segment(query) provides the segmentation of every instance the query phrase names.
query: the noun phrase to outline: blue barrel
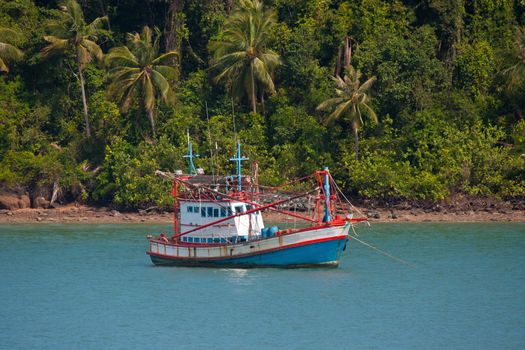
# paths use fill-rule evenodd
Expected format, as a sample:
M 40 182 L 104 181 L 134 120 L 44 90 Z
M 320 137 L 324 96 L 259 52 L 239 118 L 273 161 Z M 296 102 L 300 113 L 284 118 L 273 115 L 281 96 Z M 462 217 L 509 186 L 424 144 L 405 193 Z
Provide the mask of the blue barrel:
M 265 227 L 261 229 L 261 236 L 264 238 L 268 236 L 268 232 L 269 228 L 267 227 Z
M 269 226 L 268 237 L 272 237 L 276 235 L 275 234 L 279 231 L 279 227 L 275 226 L 271 226 L 270 228 Z

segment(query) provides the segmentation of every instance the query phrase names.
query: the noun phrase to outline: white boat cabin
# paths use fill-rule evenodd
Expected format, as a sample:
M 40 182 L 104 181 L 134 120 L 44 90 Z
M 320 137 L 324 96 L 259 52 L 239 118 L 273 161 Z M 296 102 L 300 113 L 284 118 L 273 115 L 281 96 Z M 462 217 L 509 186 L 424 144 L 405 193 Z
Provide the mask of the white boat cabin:
M 224 243 L 229 242 L 234 243 L 256 238 L 261 235 L 264 225 L 261 212 L 256 212 L 236 217 L 223 221 L 211 226 L 189 233 L 181 238 L 182 242 L 193 243 Z M 181 199 L 179 202 L 180 214 L 180 232 L 183 233 L 191 230 L 203 225 L 240 213 L 253 209 L 253 206 L 245 202 L 232 200 L 209 201 Z

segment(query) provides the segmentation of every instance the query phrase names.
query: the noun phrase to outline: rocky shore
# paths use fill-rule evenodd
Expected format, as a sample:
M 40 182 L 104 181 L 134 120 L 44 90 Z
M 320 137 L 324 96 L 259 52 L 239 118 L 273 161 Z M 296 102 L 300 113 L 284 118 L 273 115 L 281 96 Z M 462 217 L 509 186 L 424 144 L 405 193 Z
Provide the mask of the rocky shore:
M 103 207 L 94 207 L 75 205 L 69 205 L 51 209 L 33 209 L 29 208 L 12 210 L 0 209 L 0 224 L 37 223 L 76 223 L 95 224 L 118 223 L 150 223 L 167 224 L 173 221 L 173 212 L 160 211 L 156 209 L 125 212 Z M 407 209 L 377 208 L 371 209 L 357 208 L 373 222 L 489 222 L 493 221 L 510 222 L 525 222 L 525 210 L 502 208 L 490 208 L 466 210 L 445 210 L 441 208 L 431 209 Z M 294 222 L 295 219 L 273 212 L 265 212 L 266 222 Z

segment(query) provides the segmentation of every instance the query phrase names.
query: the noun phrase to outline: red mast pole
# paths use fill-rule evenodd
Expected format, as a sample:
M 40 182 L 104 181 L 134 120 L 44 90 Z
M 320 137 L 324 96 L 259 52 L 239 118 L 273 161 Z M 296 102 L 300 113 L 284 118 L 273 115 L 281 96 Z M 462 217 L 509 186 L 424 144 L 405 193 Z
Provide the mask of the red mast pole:
M 174 230 L 174 238 L 177 238 L 177 242 L 179 240 L 178 236 L 177 223 L 177 218 L 178 200 L 177 185 L 177 181 L 175 180 L 173 180 L 173 192 L 172 192 L 174 200 L 173 204 L 174 208 L 174 216 L 173 220 Z

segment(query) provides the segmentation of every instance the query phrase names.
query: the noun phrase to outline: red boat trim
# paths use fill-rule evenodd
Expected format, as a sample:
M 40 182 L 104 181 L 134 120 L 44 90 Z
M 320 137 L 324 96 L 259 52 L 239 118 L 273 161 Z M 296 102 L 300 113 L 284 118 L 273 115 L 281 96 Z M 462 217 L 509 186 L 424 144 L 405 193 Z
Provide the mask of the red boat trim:
M 146 254 L 151 256 L 155 256 L 175 260 L 203 261 L 218 260 L 222 260 L 235 259 L 250 256 L 263 254 L 270 253 L 276 251 L 312 244 L 330 241 L 346 239 L 348 235 L 342 235 L 333 237 L 321 238 L 297 243 L 284 246 L 261 251 L 253 252 L 231 256 L 211 257 L 189 257 L 179 257 L 175 256 L 156 253 L 151 252 L 147 251 Z
M 206 243 L 199 243 L 177 242 L 165 242 L 158 239 L 151 239 L 150 242 L 160 243 L 164 245 L 174 246 L 193 247 L 193 246 L 198 247 L 202 247 L 211 246 L 209 247 L 224 246 L 228 244 L 223 243 L 211 243 L 213 244 Z M 321 225 L 303 228 L 292 232 L 279 234 L 283 236 L 291 235 L 303 232 L 311 231 L 331 227 L 338 227 L 343 226 L 347 223 L 343 220 L 334 221 Z M 254 242 L 258 242 L 262 240 L 274 238 L 275 237 L 267 237 L 269 238 L 264 238 L 252 241 Z

